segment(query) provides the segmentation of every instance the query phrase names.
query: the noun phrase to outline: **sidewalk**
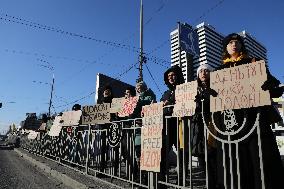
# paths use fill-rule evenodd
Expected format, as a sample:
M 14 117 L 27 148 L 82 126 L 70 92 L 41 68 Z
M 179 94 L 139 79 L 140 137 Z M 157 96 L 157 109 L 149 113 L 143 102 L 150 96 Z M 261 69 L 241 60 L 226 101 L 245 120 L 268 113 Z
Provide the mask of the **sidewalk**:
M 50 160 L 40 156 L 35 155 L 24 150 L 19 148 L 13 150 L 18 153 L 20 157 L 30 162 L 43 171 L 61 182 L 66 186 L 76 189 L 88 189 L 93 188 L 112 189 L 121 188 L 112 184 L 97 178 L 92 177 L 83 173 L 72 169 L 62 165 L 55 161 Z

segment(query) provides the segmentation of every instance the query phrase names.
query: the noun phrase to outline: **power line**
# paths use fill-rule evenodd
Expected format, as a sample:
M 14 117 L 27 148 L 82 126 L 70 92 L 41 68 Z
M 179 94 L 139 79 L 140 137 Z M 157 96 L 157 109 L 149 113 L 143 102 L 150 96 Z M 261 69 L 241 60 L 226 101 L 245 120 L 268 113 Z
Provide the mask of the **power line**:
M 42 59 L 37 59 L 38 61 L 44 63 L 48 65 L 42 65 L 38 64 L 38 65 L 46 68 L 50 70 L 50 71 L 54 71 L 54 67 L 47 61 Z
M 225 0 L 221 0 L 213 6 L 206 10 L 201 16 L 197 17 L 193 23 L 195 23 L 192 25 L 196 25 L 200 19 L 204 17 L 209 13 L 222 4 Z M 156 51 L 160 49 L 169 42 L 170 42 L 170 39 L 166 40 L 159 45 L 155 48 L 148 53 L 151 54 Z
M 192 25 L 196 25 L 200 19 L 206 16 L 206 14 L 210 13 L 212 11 L 223 3 L 225 0 L 221 0 L 219 1 L 213 6 L 208 9 L 200 16 L 196 19 L 195 20 L 193 23 L 195 23 Z
M 152 79 L 157 88 L 161 95 L 162 95 L 162 93 L 159 87 L 154 78 L 147 65 L 146 63 L 145 65 L 146 67 L 150 75 L 150 76 Z
M 6 14 L 0 13 L 3 16 L 0 16 L 0 19 L 3 20 L 10 22 L 11 22 L 24 25 L 30 27 L 48 31 L 55 32 L 63 35 L 67 35 L 84 39 L 90 40 L 107 45 L 117 47 L 124 49 L 130 50 L 135 52 L 139 52 L 140 48 L 137 47 L 124 44 L 110 41 L 99 39 L 81 34 L 73 33 L 75 32 L 70 32 L 60 29 L 45 25 L 34 22 L 28 21 L 28 20 Z
M 85 96 L 81 97 L 78 99 L 71 102 L 67 103 L 63 105 L 58 106 L 54 107 L 57 108 L 66 107 L 66 106 L 74 104 L 80 101 L 90 97 L 92 95 L 96 93 L 96 91 L 92 91 L 92 92 Z M 118 79 L 127 73 L 132 69 L 133 69 L 133 67 L 137 64 L 139 64 L 137 63 L 139 62 L 135 63 L 131 65 L 128 69 L 124 71 L 115 78 L 116 80 Z M 108 84 L 112 83 L 110 82 L 108 83 L 106 84 Z
M 100 43 L 114 47 L 116 47 L 138 53 L 140 52 L 140 48 L 138 47 L 127 45 L 126 44 L 109 41 L 104 40 L 95 38 L 93 37 L 86 36 L 82 34 L 78 34 L 49 26 L 30 21 L 25 19 L 13 16 L 11 16 L 7 14 L 0 13 L 0 19 L 6 21 L 15 23 L 25 25 L 29 27 L 45 30 L 62 34 L 63 35 L 67 35 L 72 36 L 94 41 Z M 164 6 L 163 5 L 161 9 L 160 7 L 157 11 L 159 12 Z M 147 54 L 149 53 L 144 53 Z

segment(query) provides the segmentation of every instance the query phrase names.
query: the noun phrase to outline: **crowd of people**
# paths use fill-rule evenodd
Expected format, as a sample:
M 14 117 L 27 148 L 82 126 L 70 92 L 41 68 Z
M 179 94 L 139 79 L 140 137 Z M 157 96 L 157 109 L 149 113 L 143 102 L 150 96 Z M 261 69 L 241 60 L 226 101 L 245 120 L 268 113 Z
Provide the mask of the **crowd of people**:
M 266 189 L 278 189 L 284 179 L 284 169 L 273 132 L 270 125 L 281 120 L 280 116 L 275 110 L 273 106 L 266 106 L 233 110 L 238 125 L 242 124 L 244 119 L 247 118 L 243 131 L 237 135 L 231 140 L 236 140 L 246 135 L 253 127 L 255 123 L 257 115 L 259 115 L 259 122 L 260 136 L 255 129 L 245 140 L 238 143 L 238 147 L 235 145 L 221 142 L 215 139 L 218 138 L 226 139 L 218 134 L 212 123 L 213 121 L 218 129 L 225 132 L 226 128 L 222 112 L 218 112 L 213 115 L 210 111 L 210 96 L 218 96 L 217 92 L 210 88 L 210 72 L 214 71 L 212 67 L 208 64 L 202 64 L 197 70 L 197 94 L 195 98 L 196 106 L 195 115 L 188 117 L 190 124 L 183 128 L 184 145 L 180 145 L 181 141 L 177 138 L 179 135 L 180 123 L 184 118 L 173 117 L 165 119 L 163 129 L 163 135 L 159 179 L 165 182 L 168 169 L 167 157 L 172 146 L 180 147 L 177 151 L 179 159 L 179 172 L 184 171 L 186 176 L 188 173 L 188 167 L 182 164 L 188 165 L 189 159 L 188 154 L 198 157 L 199 166 L 207 175 L 209 189 L 220 189 L 227 188 L 234 189 L 238 188 L 247 189 L 255 189 L 262 188 L 264 182 Z M 215 70 L 219 70 L 246 64 L 252 64 L 258 60 L 258 57 L 249 57 L 242 38 L 239 34 L 232 33 L 225 38 L 223 42 L 223 51 L 222 64 Z M 111 121 L 115 121 L 140 118 L 141 116 L 142 107 L 156 102 L 156 96 L 152 90 L 143 81 L 136 84 L 136 92 L 131 88 L 125 89 L 125 98 L 130 98 L 138 95 L 138 101 L 133 113 L 126 117 L 121 118 L 116 114 L 111 115 Z M 164 73 L 164 81 L 168 89 L 162 96 L 160 100 L 164 106 L 164 116 L 171 116 L 173 112 L 173 105 L 176 103 L 175 98 L 175 92 L 176 86 L 185 82 L 183 77 L 182 70 L 179 66 L 173 66 Z M 139 129 L 134 130 L 128 130 L 121 139 L 122 156 L 130 162 L 135 157 L 135 161 L 131 168 L 134 174 L 139 173 L 139 161 L 141 154 L 141 133 Z M 269 91 L 271 98 L 276 97 L 280 97 L 283 93 L 284 89 L 279 86 L 280 82 L 275 77 L 271 75 L 267 66 L 267 79 L 262 86 L 263 91 Z M 107 85 L 103 90 L 103 98 L 100 102 L 107 103 L 111 103 L 113 98 L 112 86 Z M 101 171 L 105 170 L 106 164 L 105 160 L 106 150 L 106 133 L 102 133 L 101 137 L 102 141 L 102 153 Z M 135 154 L 128 155 L 127 141 L 125 135 L 132 137 L 134 144 Z M 207 138 L 204 133 L 204 126 L 211 131 Z M 261 142 L 262 159 L 260 158 L 259 149 L 259 138 Z M 142 123 L 136 120 L 135 127 L 143 127 Z M 130 127 L 134 125 L 134 121 L 129 121 L 125 127 Z M 164 184 L 159 184 L 159 188 L 166 188 Z M 81 109 L 78 104 L 74 109 Z M 183 150 L 191 153 L 182 153 Z M 260 166 L 263 165 L 263 174 Z M 191 133 L 189 137 L 186 133 Z M 118 150 L 115 155 L 118 156 Z

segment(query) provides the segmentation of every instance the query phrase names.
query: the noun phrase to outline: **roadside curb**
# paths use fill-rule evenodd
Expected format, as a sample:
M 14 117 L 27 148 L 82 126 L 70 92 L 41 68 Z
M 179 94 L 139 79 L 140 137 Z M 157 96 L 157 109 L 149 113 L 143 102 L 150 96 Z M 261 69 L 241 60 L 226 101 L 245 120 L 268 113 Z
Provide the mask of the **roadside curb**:
M 43 163 L 40 162 L 34 159 L 27 155 L 28 154 L 23 153 L 17 149 L 14 149 L 15 152 L 18 153 L 19 156 L 30 162 L 46 173 L 50 175 L 54 178 L 60 181 L 66 186 L 70 187 L 74 189 L 88 189 L 89 187 L 84 184 L 81 183 L 64 174 L 57 171 L 51 168 Z

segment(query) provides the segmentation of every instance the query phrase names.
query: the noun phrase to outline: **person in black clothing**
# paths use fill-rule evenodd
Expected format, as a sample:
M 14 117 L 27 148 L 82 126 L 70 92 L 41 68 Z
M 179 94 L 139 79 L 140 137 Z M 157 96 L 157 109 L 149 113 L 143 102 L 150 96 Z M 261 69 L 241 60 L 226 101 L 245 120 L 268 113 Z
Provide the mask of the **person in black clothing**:
M 196 104 L 195 114 L 193 115 L 191 124 L 190 129 L 191 127 L 191 149 L 192 155 L 198 157 L 199 165 L 205 173 L 206 168 L 205 159 L 205 153 L 204 126 L 202 114 L 202 104 L 203 106 L 203 115 L 206 123 L 211 132 L 214 132 L 212 128 L 210 128 L 211 117 L 210 110 L 210 95 L 217 96 L 217 93 L 210 88 L 210 72 L 214 70 L 210 65 L 206 64 L 200 66 L 197 70 L 197 81 L 198 85 L 197 90 L 197 94 L 195 98 Z M 216 146 L 215 141 L 210 134 L 207 140 L 207 151 L 208 183 L 208 189 L 215 189 L 216 185 Z M 203 99 L 203 104 L 201 103 Z
M 100 168 L 100 172 L 104 172 L 107 166 L 107 161 L 106 161 L 108 150 L 108 148 L 106 142 L 107 133 L 104 131 L 103 130 L 100 134 L 101 146 L 101 159 Z M 104 87 L 103 93 L 103 97 L 101 101 L 103 103 L 112 103 L 113 95 L 112 89 L 111 86 L 108 85 Z M 110 124 L 106 124 L 102 125 L 100 125 L 97 127 L 101 130 L 106 128 Z M 96 175 L 99 177 L 104 177 L 104 175 L 100 174 Z M 117 166 L 115 166 L 115 170 L 117 170 Z M 111 116 L 111 120 L 113 117 L 114 116 Z
M 163 111 L 164 116 L 171 116 L 173 112 L 173 106 L 175 103 L 175 90 L 177 85 L 184 83 L 184 77 L 183 79 L 182 69 L 178 66 L 177 65 L 168 69 L 164 74 L 164 81 L 168 88 L 169 89 L 163 93 L 161 100 L 163 103 L 164 107 Z M 166 163 L 169 152 L 173 145 L 177 146 L 177 135 L 178 131 L 177 118 L 173 117 L 171 118 L 164 119 L 164 125 L 162 134 L 163 138 L 163 142 L 161 152 L 161 167 L 160 174 L 159 176 L 162 181 L 165 181 L 165 177 L 169 168 Z M 177 170 L 181 173 L 182 171 L 181 166 L 182 168 L 182 154 L 178 148 L 177 150 L 180 158 L 179 160 L 180 170 Z M 164 185 L 160 185 L 159 188 L 165 187 Z M 189 133 L 185 131 L 184 133 Z M 182 178 L 181 176 L 180 179 Z
M 280 116 L 272 105 L 253 108 L 247 108 L 232 110 L 234 113 L 236 122 L 240 127 L 246 116 L 246 123 L 243 130 L 236 135 L 231 137 L 231 140 L 240 139 L 251 130 L 256 120 L 257 113 L 260 113 L 259 123 L 262 151 L 265 188 L 270 189 L 279 189 L 281 186 L 284 179 L 284 171 L 276 141 L 271 128 L 270 125 L 281 120 Z M 240 184 L 242 189 L 257 189 L 262 188 L 261 183 L 260 161 L 258 147 L 258 137 L 255 129 L 248 137 L 239 143 L 238 147 L 238 151 L 240 174 Z M 245 64 L 252 64 L 255 62 L 255 58 L 249 58 L 242 37 L 237 34 L 232 33 L 223 40 L 223 58 L 221 66 L 217 69 L 223 69 Z M 232 158 L 233 178 L 234 184 L 233 188 L 231 187 L 230 178 L 231 178 L 229 162 L 229 150 L 228 145 L 225 144 L 225 164 L 227 168 L 227 187 L 233 189 L 238 188 L 236 155 L 235 152 L 236 146 L 232 144 Z M 280 97 L 283 93 L 283 88 L 278 87 L 280 83 L 276 78 L 272 76 L 267 67 L 267 79 L 262 86 L 262 90 L 268 90 L 271 97 Z M 220 186 L 219 188 L 224 188 L 224 183 L 223 155 L 221 146 L 218 145 L 217 151 L 218 163 L 217 161 L 218 173 L 218 182 Z M 222 131 L 226 131 L 226 127 L 224 123 L 224 115 L 223 117 L 219 111 L 214 115 L 214 120 L 217 124 L 218 129 Z

